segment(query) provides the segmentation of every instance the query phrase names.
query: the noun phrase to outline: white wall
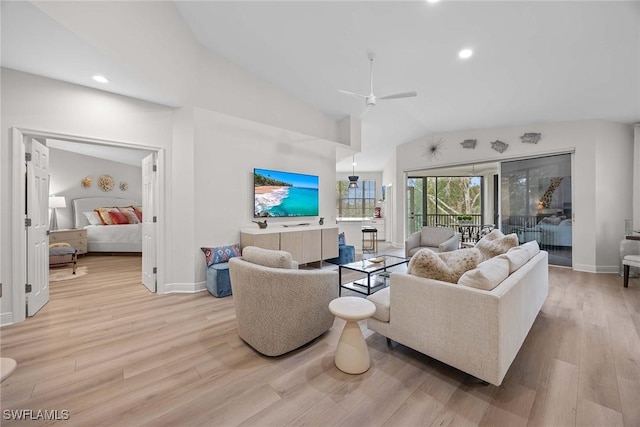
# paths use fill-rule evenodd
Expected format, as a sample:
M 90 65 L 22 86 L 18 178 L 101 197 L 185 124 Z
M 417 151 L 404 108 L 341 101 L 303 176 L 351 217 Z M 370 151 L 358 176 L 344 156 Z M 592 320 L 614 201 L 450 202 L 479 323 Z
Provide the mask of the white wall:
M 488 129 L 481 129 L 429 135 L 429 139 L 442 137 L 445 141 L 442 152 L 437 160 L 429 163 L 423 155 L 428 138 L 424 137 L 398 147 L 395 180 L 396 217 L 400 219 L 394 227 L 394 240 L 404 240 L 404 210 L 405 172 L 437 166 L 448 166 L 462 163 L 496 161 L 564 152 L 574 151 L 573 189 L 574 193 L 573 211 L 575 215 L 573 249 L 574 269 L 595 272 L 617 272 L 619 243 L 623 233 L 623 220 L 631 215 L 632 175 L 633 135 L 632 126 L 597 120 Z M 526 132 L 540 132 L 542 136 L 538 144 L 524 144 L 519 137 Z M 491 149 L 490 142 L 498 139 L 509 144 L 508 150 L 501 154 Z M 478 139 L 477 149 L 463 149 L 459 143 L 466 139 Z
M 225 245 L 239 242 L 241 228 L 258 226 L 252 223 L 254 211 L 253 169 L 257 167 L 319 176 L 319 216 L 294 218 L 268 218 L 268 224 L 273 227 L 279 224 L 307 222 L 315 224 L 323 216 L 327 225 L 335 222 L 335 146 L 333 142 L 307 136 L 243 119 L 195 108 L 195 122 L 194 171 L 197 178 L 194 183 L 195 199 L 193 205 L 193 222 L 195 229 L 195 239 L 188 256 L 195 260 L 195 282 L 204 285 L 206 268 L 200 247 Z
M 76 198 L 93 197 L 117 197 L 131 199 L 137 201 L 142 201 L 142 174 L 141 167 L 138 167 L 58 149 L 50 148 L 50 189 L 49 193 L 65 197 L 67 208 L 57 208 L 58 229 L 73 228 L 73 221 L 72 200 Z M 112 176 L 115 182 L 113 190 L 107 193 L 101 190 L 98 184 L 98 177 L 105 174 Z M 85 189 L 81 184 L 81 180 L 88 175 L 92 180 L 94 185 Z M 123 181 L 128 183 L 128 189 L 124 191 L 120 189 L 120 185 Z

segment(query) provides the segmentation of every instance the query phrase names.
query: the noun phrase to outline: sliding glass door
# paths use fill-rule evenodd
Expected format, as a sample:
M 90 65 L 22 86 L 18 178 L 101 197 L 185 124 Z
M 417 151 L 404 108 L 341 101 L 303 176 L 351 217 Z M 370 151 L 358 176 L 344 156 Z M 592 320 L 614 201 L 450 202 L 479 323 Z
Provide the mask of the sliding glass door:
M 516 233 L 521 243 L 536 240 L 543 249 L 548 251 L 550 264 L 572 266 L 572 214 L 571 153 L 504 162 L 501 163 L 501 229 L 505 234 Z

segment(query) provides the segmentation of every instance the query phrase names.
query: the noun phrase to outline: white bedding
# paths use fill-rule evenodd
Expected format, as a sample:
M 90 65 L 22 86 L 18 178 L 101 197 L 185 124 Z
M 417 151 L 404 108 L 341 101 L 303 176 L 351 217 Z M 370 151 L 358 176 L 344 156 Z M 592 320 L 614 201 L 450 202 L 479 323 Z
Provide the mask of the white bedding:
M 93 197 L 76 199 L 72 201 L 75 229 L 84 228 L 87 230 L 88 252 L 142 252 L 142 224 L 102 225 L 90 225 L 83 212 L 90 212 L 97 208 L 106 207 L 115 207 L 137 206 L 141 204 L 134 200 L 112 197 Z
M 124 224 L 120 225 L 91 225 L 84 227 L 87 231 L 88 248 L 88 252 L 142 252 L 142 224 Z

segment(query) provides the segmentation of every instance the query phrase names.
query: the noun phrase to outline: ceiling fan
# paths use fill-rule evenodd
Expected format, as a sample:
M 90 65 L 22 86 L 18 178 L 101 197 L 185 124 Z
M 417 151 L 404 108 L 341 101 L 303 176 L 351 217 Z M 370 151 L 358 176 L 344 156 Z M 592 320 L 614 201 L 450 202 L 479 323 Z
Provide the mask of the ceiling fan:
M 417 91 L 412 91 L 404 92 L 388 95 L 380 97 L 376 97 L 373 92 L 373 62 L 375 58 L 375 54 L 369 53 L 368 57 L 370 61 L 370 95 L 364 95 L 349 91 L 345 90 L 339 90 L 339 92 L 356 97 L 365 99 L 366 104 L 364 109 L 360 115 L 360 119 L 362 119 L 371 107 L 375 106 L 378 100 L 383 100 L 413 97 L 417 96 Z

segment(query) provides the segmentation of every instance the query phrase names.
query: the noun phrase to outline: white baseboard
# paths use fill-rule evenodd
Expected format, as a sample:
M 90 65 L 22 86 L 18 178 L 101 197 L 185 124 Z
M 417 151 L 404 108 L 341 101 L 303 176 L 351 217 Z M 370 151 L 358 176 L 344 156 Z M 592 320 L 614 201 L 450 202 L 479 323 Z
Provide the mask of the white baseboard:
M 164 290 L 161 294 L 178 293 L 195 293 L 207 290 L 206 289 L 206 283 L 204 280 L 203 282 L 193 283 L 172 283 L 164 285 Z
M 573 270 L 583 272 L 593 273 L 614 274 L 618 274 L 618 266 L 600 266 L 594 265 L 576 264 L 573 266 Z
M 13 313 L 11 312 L 9 313 L 5 313 L 1 315 L 0 316 L 0 326 L 5 326 L 10 325 L 14 323 L 13 318 Z

